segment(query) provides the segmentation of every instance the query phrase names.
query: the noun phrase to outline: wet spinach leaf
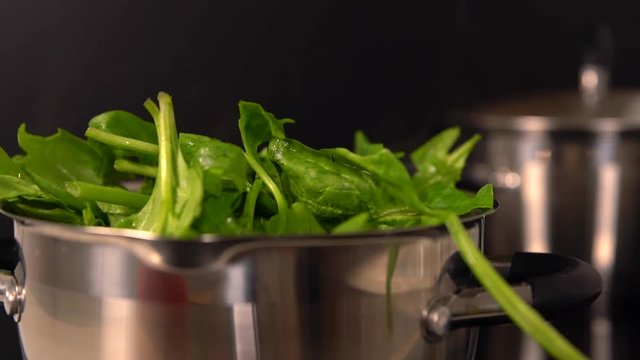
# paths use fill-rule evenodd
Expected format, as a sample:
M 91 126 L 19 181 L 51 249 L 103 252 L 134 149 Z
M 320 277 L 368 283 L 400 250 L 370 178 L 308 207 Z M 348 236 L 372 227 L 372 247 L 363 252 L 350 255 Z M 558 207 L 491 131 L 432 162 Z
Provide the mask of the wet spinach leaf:
M 243 152 L 241 148 L 235 145 L 201 135 L 183 133 L 179 135 L 180 148 L 186 161 L 192 166 L 199 166 L 203 171 L 203 176 L 205 188 L 209 193 L 216 194 L 220 194 L 223 189 L 234 189 L 237 191 L 243 191 L 247 188 L 249 168 L 244 158 Z

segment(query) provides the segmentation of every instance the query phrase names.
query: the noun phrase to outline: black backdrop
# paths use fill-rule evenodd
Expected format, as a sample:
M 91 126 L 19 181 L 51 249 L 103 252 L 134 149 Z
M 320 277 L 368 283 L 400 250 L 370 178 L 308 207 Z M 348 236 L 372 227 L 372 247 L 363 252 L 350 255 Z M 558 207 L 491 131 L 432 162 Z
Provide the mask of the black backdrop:
M 637 37 L 639 5 L 613 1 L 604 9 L 579 1 L 495 1 L 362 1 L 350 0 L 317 2 L 244 0 L 238 1 L 135 2 L 120 0 L 98 3 L 55 0 L 38 2 L 9 0 L 0 2 L 0 117 L 2 124 L 0 144 L 11 153 L 16 152 L 15 131 L 20 122 L 26 122 L 31 131 L 47 135 L 60 126 L 80 135 L 88 119 L 99 112 L 120 108 L 143 114 L 142 102 L 162 89 L 174 95 L 179 130 L 201 132 L 227 140 L 236 141 L 237 100 L 242 99 L 258 101 L 277 115 L 295 118 L 299 124 L 290 128 L 290 133 L 315 146 L 349 145 L 353 129 L 362 128 L 373 138 L 394 147 L 409 148 L 419 143 L 443 121 L 448 110 L 498 97 L 553 87 L 573 87 L 576 83 L 584 25 L 595 18 L 612 24 L 615 40 L 614 82 L 619 85 L 640 85 L 640 41 Z
M 314 146 L 350 145 L 353 130 L 361 128 L 374 140 L 381 141 L 398 150 L 409 150 L 442 126 L 450 111 L 497 98 L 548 88 L 575 87 L 585 26 L 594 20 L 610 24 L 614 39 L 613 84 L 640 86 L 640 3 L 631 1 L 587 2 L 575 0 L 481 1 L 363 1 L 351 0 L 306 2 L 253 0 L 160 2 L 115 0 L 101 3 L 75 0 L 24 1 L 4 0 L 0 3 L 0 145 L 13 155 L 18 149 L 14 138 L 19 123 L 26 122 L 30 131 L 45 135 L 60 127 L 81 135 L 89 118 L 99 112 L 119 108 L 143 114 L 142 102 L 162 89 L 174 95 L 179 131 L 199 132 L 230 141 L 238 141 L 236 104 L 239 99 L 258 101 L 275 114 L 299 120 L 287 133 Z M 0 331 L 0 352 L 14 350 L 16 342 Z M 4 219 L 0 226 L 3 236 L 10 236 L 11 226 Z M 10 353 L 2 358 L 18 356 Z

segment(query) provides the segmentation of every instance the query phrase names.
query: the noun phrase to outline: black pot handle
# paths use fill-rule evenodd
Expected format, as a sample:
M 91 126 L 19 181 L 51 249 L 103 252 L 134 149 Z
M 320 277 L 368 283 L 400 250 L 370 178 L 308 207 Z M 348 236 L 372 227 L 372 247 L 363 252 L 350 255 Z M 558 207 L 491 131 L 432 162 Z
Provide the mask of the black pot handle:
M 18 246 L 16 242 L 13 238 L 0 238 L 0 270 L 13 271 L 16 267 L 19 262 L 19 250 Z
M 554 254 L 517 252 L 510 258 L 500 257 L 490 258 L 491 263 L 506 280 L 511 284 L 512 288 L 547 319 L 551 319 L 566 311 L 588 306 L 598 297 L 602 290 L 602 277 L 590 264 L 572 257 Z M 422 324 L 423 334 L 427 340 L 439 340 L 450 330 L 462 327 L 481 326 L 510 322 L 509 318 L 504 314 L 497 303 L 484 291 L 458 253 L 454 253 L 445 263 L 439 283 L 440 295 L 425 308 L 422 315 Z
M 24 303 L 24 291 L 23 287 L 19 285 L 15 277 L 15 272 L 20 260 L 18 244 L 13 238 L 0 238 L 0 302 L 4 308 L 5 312 L 9 315 L 13 317 L 16 322 L 20 321 L 21 316 Z

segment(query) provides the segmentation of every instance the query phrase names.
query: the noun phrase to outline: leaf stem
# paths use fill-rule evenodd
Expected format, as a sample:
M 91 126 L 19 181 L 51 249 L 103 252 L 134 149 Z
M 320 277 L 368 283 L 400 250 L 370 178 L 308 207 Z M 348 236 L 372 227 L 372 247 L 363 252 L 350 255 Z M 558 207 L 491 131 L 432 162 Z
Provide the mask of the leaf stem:
M 158 145 L 135 139 L 113 134 L 96 128 L 88 128 L 85 133 L 86 137 L 108 145 L 127 150 L 135 151 L 135 152 L 153 155 L 158 155 L 159 151 L 159 147 Z
M 278 232 L 283 233 L 286 228 L 287 220 L 288 204 L 286 199 L 274 181 L 270 177 L 262 167 L 253 157 L 249 155 L 245 152 L 244 154 L 245 158 L 249 164 L 253 169 L 261 180 L 263 181 L 275 198 L 278 209 L 279 220 L 278 227 Z
M 123 189 L 112 187 L 102 186 L 79 181 L 74 181 L 65 183 L 67 191 L 79 198 L 88 201 L 95 201 L 118 205 L 121 205 L 138 209 L 143 207 L 149 199 L 149 196 L 142 194 L 133 192 Z
M 452 236 L 463 259 L 477 279 L 511 319 L 522 331 L 531 337 L 539 344 L 553 357 L 557 359 L 588 359 L 556 329 L 544 319 L 541 315 L 514 292 L 506 281 L 498 273 L 474 244 L 460 220 L 455 214 L 449 214 L 445 219 L 445 224 Z
M 260 178 L 256 179 L 246 195 L 242 217 L 246 223 L 245 227 L 247 231 L 252 232 L 253 230 L 254 217 L 257 200 L 264 183 Z
M 393 319 L 392 296 L 392 283 L 393 275 L 395 271 L 399 252 L 399 244 L 394 244 L 389 246 L 388 251 L 388 256 L 387 269 L 385 283 L 387 326 L 389 333 L 393 333 Z
M 141 164 L 131 161 L 124 159 L 116 159 L 114 163 L 114 168 L 118 171 L 125 173 L 140 175 L 152 178 L 155 178 L 157 175 L 158 168 L 154 166 L 147 165 Z

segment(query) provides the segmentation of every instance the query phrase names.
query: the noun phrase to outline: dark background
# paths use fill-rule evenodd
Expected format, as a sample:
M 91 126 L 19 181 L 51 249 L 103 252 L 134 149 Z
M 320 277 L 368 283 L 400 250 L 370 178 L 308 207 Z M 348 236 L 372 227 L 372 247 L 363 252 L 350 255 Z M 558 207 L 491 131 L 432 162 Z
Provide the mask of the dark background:
M 545 88 L 576 87 L 585 27 L 594 20 L 610 23 L 615 39 L 613 75 L 615 85 L 640 85 L 640 46 L 637 2 L 609 1 L 607 8 L 582 1 L 359 1 L 351 0 L 315 2 L 242 0 L 238 1 L 190 1 L 172 3 L 111 1 L 102 4 L 62 0 L 34 2 L 6 0 L 0 3 L 0 117 L 2 124 L 0 143 L 10 153 L 16 153 L 15 131 L 23 121 L 33 133 L 50 134 L 59 126 L 81 135 L 89 118 L 101 112 L 119 107 L 145 116 L 142 102 L 162 89 L 174 96 L 178 125 L 181 131 L 201 132 L 230 141 L 240 140 L 236 127 L 238 99 L 258 101 L 277 116 L 297 118 L 298 124 L 289 128 L 291 134 L 315 146 L 350 145 L 353 129 L 362 128 L 373 138 L 399 148 L 410 148 L 420 143 L 445 120 L 447 111 L 499 97 L 519 94 Z
M 640 86 L 640 1 L 587 2 L 574 0 L 500 1 L 361 1 L 351 0 L 304 2 L 296 1 L 189 1 L 169 3 L 118 0 L 100 3 L 73 0 L 28 1 L 2 0 L 0 8 L 0 145 L 11 155 L 18 151 L 15 136 L 19 123 L 25 122 L 31 132 L 48 136 L 59 126 L 81 136 L 89 119 L 100 112 L 120 108 L 146 116 L 141 102 L 163 90 L 173 95 L 179 130 L 202 133 L 228 141 L 239 142 L 237 103 L 240 99 L 256 101 L 279 117 L 297 118 L 298 124 L 288 127 L 288 134 L 316 147 L 350 145 L 354 129 L 363 129 L 373 140 L 381 141 L 398 150 L 410 150 L 448 122 L 456 122 L 449 113 L 498 98 L 552 88 L 575 88 L 587 26 L 598 21 L 609 25 L 613 35 L 613 84 L 617 86 Z M 3 358 L 15 358 L 15 333 L 0 326 L 0 352 Z M 0 224 L 0 235 L 11 236 L 11 225 L 5 219 Z

